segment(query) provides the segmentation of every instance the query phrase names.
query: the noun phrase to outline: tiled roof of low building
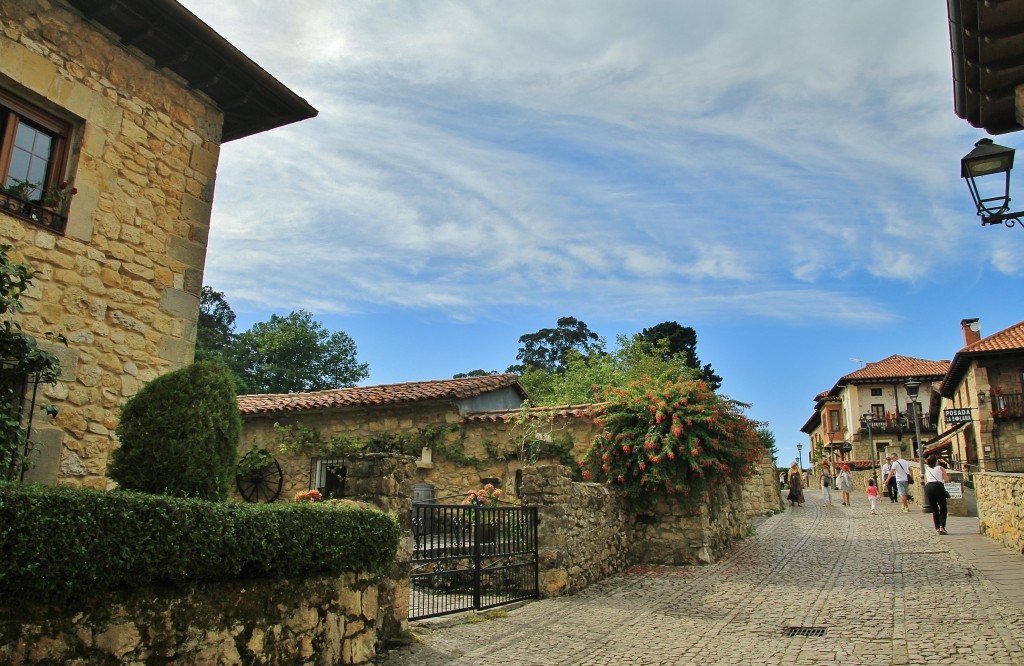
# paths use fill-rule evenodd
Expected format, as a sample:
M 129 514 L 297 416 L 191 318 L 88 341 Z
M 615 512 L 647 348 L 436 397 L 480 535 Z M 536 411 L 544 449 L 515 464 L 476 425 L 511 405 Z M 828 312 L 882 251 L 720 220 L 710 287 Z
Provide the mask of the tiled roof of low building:
M 238 395 L 239 408 L 242 414 L 250 414 L 373 406 L 439 400 L 453 400 L 470 398 L 493 391 L 513 387 L 524 400 L 526 393 L 518 383 L 518 375 L 511 373 L 444 380 L 438 380 L 360 387 L 351 387 L 303 393 Z
M 950 366 L 950 362 L 946 360 L 934 361 L 898 355 L 893 355 L 880 361 L 867 363 L 863 368 L 842 377 L 836 385 L 840 386 L 847 383 L 856 383 L 886 380 L 894 380 L 907 379 L 912 377 L 917 379 L 938 378 L 944 377 Z
M 988 356 L 1001 356 L 1017 354 L 1024 357 L 1024 320 L 998 332 L 983 338 L 961 349 L 954 357 L 949 370 L 940 388 L 940 395 L 951 398 L 973 359 Z
M 591 410 L 595 405 L 604 403 L 587 403 L 574 405 L 534 407 L 528 410 L 531 415 L 562 418 L 575 417 L 586 417 L 591 414 Z M 508 410 L 480 410 L 466 413 L 464 420 L 482 422 L 486 421 L 497 422 L 504 422 L 514 418 L 521 414 L 521 409 L 510 409 Z

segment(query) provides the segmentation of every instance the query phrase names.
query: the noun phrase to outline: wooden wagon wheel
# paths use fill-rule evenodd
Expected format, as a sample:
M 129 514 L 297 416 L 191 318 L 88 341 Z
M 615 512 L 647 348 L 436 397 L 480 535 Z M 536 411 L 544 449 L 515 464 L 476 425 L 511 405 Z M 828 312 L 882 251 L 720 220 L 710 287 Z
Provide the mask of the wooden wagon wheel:
M 274 502 L 280 495 L 283 485 L 283 472 L 279 463 L 269 452 L 263 449 L 255 449 L 248 452 L 238 463 L 236 475 L 236 485 L 240 495 L 249 503 L 268 502 Z

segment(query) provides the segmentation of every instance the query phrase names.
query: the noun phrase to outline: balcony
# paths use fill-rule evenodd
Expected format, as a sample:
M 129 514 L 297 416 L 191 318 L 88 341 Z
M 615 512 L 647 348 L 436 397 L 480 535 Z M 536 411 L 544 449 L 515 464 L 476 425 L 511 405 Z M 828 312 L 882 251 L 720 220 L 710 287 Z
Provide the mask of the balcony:
M 1011 393 L 1009 394 L 1000 394 L 991 396 L 991 405 L 992 415 L 994 419 L 1007 419 L 1024 418 L 1024 393 Z
M 901 414 L 896 416 L 891 415 L 887 415 L 883 418 L 879 417 L 875 417 L 870 420 L 870 426 L 873 434 L 879 434 L 913 432 L 914 428 L 914 420 L 909 414 Z M 919 428 L 923 431 L 934 430 L 936 425 L 931 418 L 930 414 L 926 413 L 920 415 L 918 419 Z M 861 431 L 867 431 L 868 421 L 861 421 Z

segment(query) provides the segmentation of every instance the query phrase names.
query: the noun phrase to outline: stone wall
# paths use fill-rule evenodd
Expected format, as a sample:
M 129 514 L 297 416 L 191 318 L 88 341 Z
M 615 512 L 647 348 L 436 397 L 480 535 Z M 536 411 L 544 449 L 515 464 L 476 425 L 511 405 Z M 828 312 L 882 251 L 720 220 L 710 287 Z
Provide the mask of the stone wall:
M 285 455 L 279 453 L 283 438 L 274 427 L 275 422 L 285 427 L 300 424 L 317 432 L 322 443 L 339 436 L 359 440 L 407 434 L 415 439 L 424 428 L 446 429 L 443 445 L 457 451 L 460 458 L 447 455 L 437 447 L 419 451 L 416 482 L 432 485 L 436 498 L 462 495 L 489 482 L 510 494 L 515 495 L 517 474 L 524 466 L 518 456 L 515 425 L 498 419 L 465 419 L 451 402 L 427 402 L 392 406 L 267 415 L 245 415 L 240 454 L 254 448 L 265 448 L 273 453 L 282 467 L 284 482 L 281 500 L 290 500 L 295 493 L 309 489 L 311 460 L 318 453 L 309 451 Z M 581 458 L 597 428 L 590 419 L 575 417 L 555 417 L 545 428 L 544 436 L 572 439 L 574 458 Z M 548 457 L 535 462 L 540 464 L 560 462 Z
M 13 618 L 0 607 L 0 664 L 133 663 L 234 664 L 363 664 L 375 655 L 389 617 L 392 581 L 351 574 L 345 576 L 294 581 L 246 581 L 196 586 L 190 589 L 142 588 L 123 595 L 99 595 L 86 606 L 54 612 L 47 608 Z
M 38 449 L 30 479 L 107 489 L 105 474 L 108 457 L 117 444 L 114 434 L 121 405 L 145 383 L 192 360 L 222 120 L 221 112 L 207 99 L 127 49 L 59 3 L 43 0 L 0 1 L 0 86 L 71 122 L 74 128 L 68 179 L 79 191 L 69 204 L 67 230 L 63 236 L 0 212 L 0 242 L 15 246 L 13 259 L 29 263 L 40 274 L 22 300 L 26 312 L 18 318 L 25 332 L 40 337 L 51 330 L 67 336 L 69 345 L 53 347 L 63 363 L 59 384 L 42 387 L 41 397 L 60 409 L 53 420 L 37 412 L 31 435 Z
M 987 536 L 1019 553 L 1024 554 L 1024 475 L 989 472 L 984 472 L 973 475 L 978 509 L 980 531 Z
M 372 453 L 349 460 L 349 486 L 353 500 L 396 514 L 403 532 L 393 569 L 385 576 L 358 574 L 285 581 L 250 580 L 198 585 L 186 589 L 153 587 L 100 595 L 81 607 L 20 609 L 16 612 L 0 607 L 0 664 L 110 663 L 271 664 L 366 664 L 385 641 L 399 636 L 408 626 L 410 565 L 412 549 L 411 522 L 414 458 Z
M 699 507 L 687 508 L 666 499 L 660 499 L 652 512 L 638 516 L 634 531 L 635 553 L 636 562 L 644 564 L 675 565 L 707 564 L 716 561 L 738 539 L 746 534 L 750 518 L 744 509 L 742 485 L 736 484 L 719 488 L 709 493 L 707 502 Z
M 676 565 L 710 563 L 721 557 L 735 541 L 746 535 L 752 518 L 779 512 L 782 508 L 772 460 L 767 454 L 752 476 L 743 483 L 717 489 L 705 505 L 691 510 L 663 500 L 648 514 L 635 517 L 624 498 L 602 484 L 573 482 L 571 469 L 556 464 L 523 469 L 521 496 L 523 501 L 539 508 L 538 553 L 540 565 L 540 592 L 542 596 L 553 596 L 580 591 L 592 583 L 636 564 Z
M 765 451 L 761 459 L 755 466 L 753 475 L 742 485 L 742 499 L 744 511 L 748 518 L 773 515 L 784 510 L 784 504 L 780 491 L 777 471 L 774 460 L 769 452 Z
M 526 504 L 538 507 L 539 524 L 538 529 L 539 588 L 542 597 L 550 597 L 578 591 L 603 578 L 622 571 L 633 562 L 631 539 L 632 516 L 627 510 L 625 501 L 601 484 L 572 482 L 570 469 L 559 464 L 524 469 L 520 496 Z

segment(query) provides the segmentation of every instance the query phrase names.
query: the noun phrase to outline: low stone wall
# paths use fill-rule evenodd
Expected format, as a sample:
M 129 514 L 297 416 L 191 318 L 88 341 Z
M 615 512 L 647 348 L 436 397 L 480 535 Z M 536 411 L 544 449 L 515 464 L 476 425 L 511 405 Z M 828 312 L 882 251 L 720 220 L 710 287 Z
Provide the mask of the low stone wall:
M 540 593 L 542 597 L 551 597 L 578 591 L 601 579 L 622 571 L 632 562 L 630 531 L 632 519 L 623 500 L 601 484 L 572 482 L 570 468 L 558 465 L 524 468 L 522 480 L 521 497 L 526 504 L 538 507 L 538 548 Z
M 396 514 L 403 532 L 394 566 L 387 576 L 373 577 L 351 573 L 340 576 L 287 581 L 249 580 L 197 585 L 190 588 L 148 587 L 101 595 L 81 607 L 20 609 L 16 612 L 0 607 L 0 664 L 121 663 L 248 664 L 364 664 L 374 657 L 379 646 L 408 629 L 410 563 L 412 550 L 411 515 L 416 459 L 388 454 L 366 454 L 349 458 L 346 494 L 350 499 Z
M 993 472 L 983 472 L 973 476 L 978 509 L 980 532 L 1007 547 L 1024 554 L 1024 475 Z
M 743 508 L 741 485 L 729 487 L 721 487 L 709 494 L 707 503 L 695 509 L 687 509 L 675 502 L 667 500 L 659 500 L 653 512 L 639 516 L 634 529 L 634 539 L 636 543 L 636 562 L 642 564 L 675 565 L 702 564 L 712 563 L 726 551 L 735 541 L 747 532 L 748 518 Z
M 576 592 L 599 580 L 636 564 L 672 565 L 710 563 L 721 557 L 734 542 L 746 534 L 752 517 L 777 513 L 783 509 L 771 458 L 767 456 L 758 465 L 753 476 L 742 483 L 720 488 L 698 509 L 686 509 L 675 503 L 661 500 L 652 512 L 636 517 L 623 498 L 602 484 L 572 482 L 570 469 L 557 464 L 523 469 L 521 500 L 539 509 L 538 544 L 540 595 L 546 597 Z
M 0 608 L 0 664 L 129 663 L 235 664 L 365 664 L 375 655 L 391 613 L 392 581 L 351 575 L 295 581 L 244 581 L 196 586 L 190 589 L 144 588 L 125 594 L 100 595 L 87 606 L 71 609 L 38 608 L 27 615 L 21 610 L 16 617 Z
M 744 510 L 748 518 L 773 515 L 784 511 L 784 503 L 780 491 L 775 463 L 770 454 L 766 451 L 755 467 L 754 474 L 742 486 L 742 500 Z

